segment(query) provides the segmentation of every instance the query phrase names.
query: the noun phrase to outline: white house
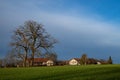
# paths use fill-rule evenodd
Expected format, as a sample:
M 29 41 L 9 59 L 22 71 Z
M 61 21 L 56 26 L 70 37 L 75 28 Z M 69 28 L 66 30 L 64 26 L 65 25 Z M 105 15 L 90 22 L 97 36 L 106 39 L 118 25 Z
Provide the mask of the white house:
M 46 62 L 47 66 L 53 66 L 54 64 L 53 60 L 49 60 Z
M 102 62 L 97 62 L 98 65 L 102 64 L 100 63 Z
M 78 58 L 74 58 L 69 61 L 69 65 L 80 65 L 80 59 Z

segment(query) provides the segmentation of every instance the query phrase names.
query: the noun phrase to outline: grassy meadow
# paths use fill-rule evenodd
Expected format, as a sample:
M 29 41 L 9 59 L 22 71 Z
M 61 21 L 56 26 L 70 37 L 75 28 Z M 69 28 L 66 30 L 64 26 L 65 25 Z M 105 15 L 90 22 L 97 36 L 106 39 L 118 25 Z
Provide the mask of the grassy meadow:
M 45 67 L 37 67 L 21 68 L 0 68 L 0 80 L 120 80 L 120 65 L 88 65 L 86 66 L 61 66 Z

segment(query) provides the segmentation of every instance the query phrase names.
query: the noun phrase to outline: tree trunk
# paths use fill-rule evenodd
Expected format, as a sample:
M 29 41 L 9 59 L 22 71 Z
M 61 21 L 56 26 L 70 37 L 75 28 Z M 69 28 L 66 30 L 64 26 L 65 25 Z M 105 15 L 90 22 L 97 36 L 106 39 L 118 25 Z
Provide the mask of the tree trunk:
M 27 66 L 26 62 L 27 64 L 27 49 L 25 49 L 25 55 L 23 65 L 23 67 L 26 67 Z
M 31 66 L 34 66 L 34 51 L 32 51 L 31 62 Z

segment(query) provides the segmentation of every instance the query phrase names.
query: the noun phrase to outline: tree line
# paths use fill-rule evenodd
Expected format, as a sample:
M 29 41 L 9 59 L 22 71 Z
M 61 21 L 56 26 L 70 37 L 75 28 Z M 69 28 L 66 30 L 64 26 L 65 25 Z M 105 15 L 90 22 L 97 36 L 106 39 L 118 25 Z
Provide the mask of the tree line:
M 108 60 L 106 60 L 100 59 L 100 60 L 92 58 L 88 58 L 87 56 L 88 55 L 84 53 L 84 55 L 83 53 L 80 59 L 80 63 L 81 65 L 94 64 L 99 64 L 96 62 L 100 62 L 102 64 L 113 64 L 113 62 L 111 56 L 109 56 Z

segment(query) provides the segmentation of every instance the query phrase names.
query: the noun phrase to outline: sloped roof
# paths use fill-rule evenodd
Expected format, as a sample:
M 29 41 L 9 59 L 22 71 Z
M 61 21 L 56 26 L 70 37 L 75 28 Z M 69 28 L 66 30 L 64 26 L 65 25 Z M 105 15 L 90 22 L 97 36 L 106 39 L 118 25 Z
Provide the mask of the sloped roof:
M 34 62 L 46 62 L 50 59 L 47 58 L 34 58 Z
M 50 59 L 47 58 L 34 58 L 34 62 L 46 62 Z M 29 62 L 31 59 L 28 59 Z
M 74 58 L 75 60 L 80 61 L 80 58 Z
M 70 59 L 70 60 L 74 59 L 79 62 L 80 60 L 80 58 L 74 58 Z

